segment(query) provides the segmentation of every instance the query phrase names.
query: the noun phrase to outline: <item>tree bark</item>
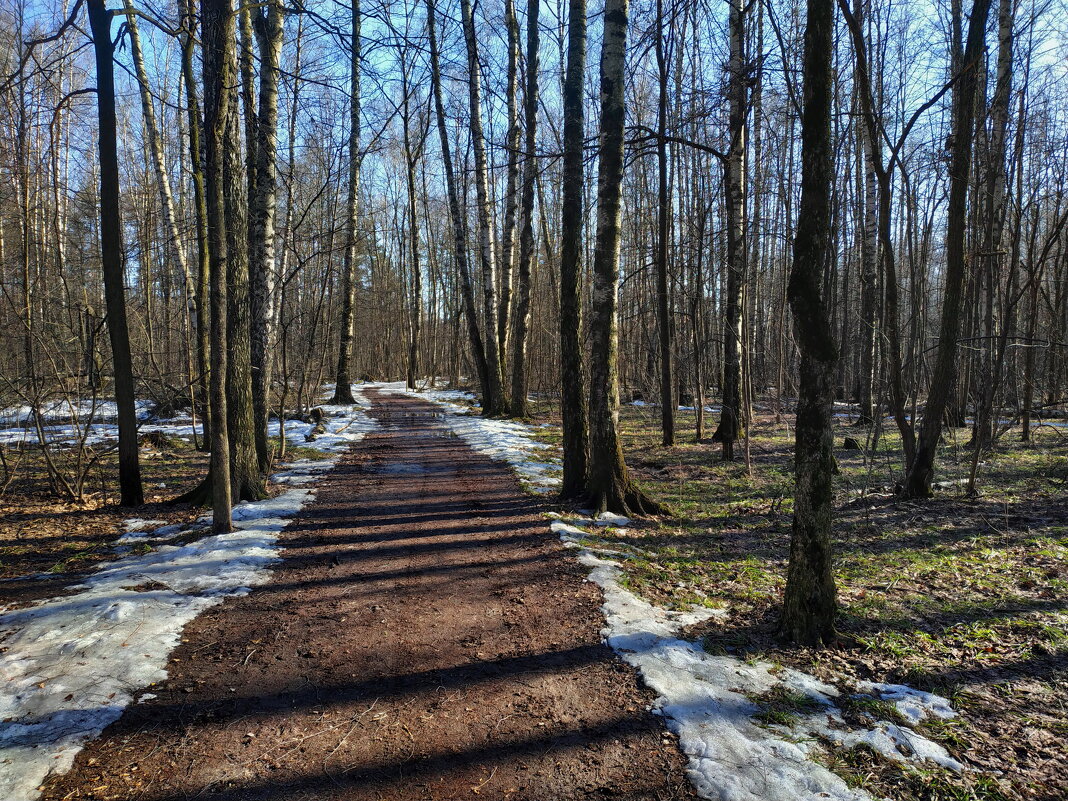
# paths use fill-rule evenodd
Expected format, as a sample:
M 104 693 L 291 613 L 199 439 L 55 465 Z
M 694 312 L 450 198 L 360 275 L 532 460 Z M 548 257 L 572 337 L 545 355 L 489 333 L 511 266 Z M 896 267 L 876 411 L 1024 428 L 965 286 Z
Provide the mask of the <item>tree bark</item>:
M 223 188 L 227 237 L 227 291 L 226 338 L 228 351 L 226 377 L 227 430 L 230 450 L 230 478 L 234 500 L 258 500 L 266 496 L 266 489 L 256 449 L 255 423 L 252 399 L 252 383 L 249 274 L 249 231 L 247 182 L 241 158 L 238 106 L 236 99 L 228 108 L 229 116 L 224 143 Z
M 938 350 L 931 378 L 931 384 L 914 454 L 903 487 L 903 494 L 913 498 L 930 496 L 937 447 L 942 431 L 942 419 L 953 388 L 956 371 L 957 340 L 960 328 L 961 302 L 966 269 L 965 240 L 967 221 L 967 205 L 974 129 L 975 101 L 979 80 L 990 0 L 974 0 L 961 67 L 962 71 L 954 98 L 953 140 L 949 175 L 950 183 L 946 230 L 946 274 Z
M 210 442 L 210 358 L 211 344 L 209 314 L 209 255 L 206 194 L 202 146 L 201 112 L 197 92 L 197 82 L 194 75 L 195 19 L 192 0 L 180 0 L 182 67 L 186 87 L 190 169 L 193 183 L 193 197 L 197 250 L 197 272 L 195 301 L 197 325 L 197 338 L 198 392 L 202 408 L 204 448 Z
M 821 288 L 830 248 L 831 211 L 830 196 L 834 172 L 831 132 L 832 64 L 835 0 L 808 0 L 803 69 L 804 81 L 802 120 L 802 172 L 801 195 L 788 293 L 800 355 L 799 394 L 796 424 L 795 463 L 795 498 L 790 555 L 781 622 L 781 634 L 791 641 L 810 646 L 833 639 L 836 593 L 831 560 L 833 446 L 832 427 L 833 383 L 838 354 Z
M 485 349 L 480 331 L 468 256 L 466 219 L 461 204 L 455 177 L 443 103 L 441 84 L 440 59 L 436 36 L 436 0 L 426 0 L 428 40 L 431 63 L 431 81 L 450 212 L 453 236 L 453 254 L 460 278 L 461 290 L 473 360 L 478 377 L 484 403 L 490 391 Z
M 726 159 L 727 257 L 727 280 L 723 327 L 724 346 L 723 357 L 723 393 L 720 423 L 712 437 L 713 441 L 723 443 L 723 460 L 733 460 L 734 443 L 742 434 L 742 372 L 741 368 L 742 302 L 743 286 L 746 274 L 746 231 L 745 175 L 746 131 L 745 17 L 746 11 L 745 0 L 731 0 L 729 15 L 730 57 L 728 69 L 729 77 L 729 105 L 730 148 Z
M 539 34 L 538 25 L 540 0 L 527 0 L 527 33 L 526 78 L 524 105 L 525 138 L 520 217 L 520 249 L 518 267 L 518 294 L 513 322 L 512 343 L 512 384 L 511 388 L 512 414 L 520 418 L 527 414 L 527 374 L 526 355 L 531 299 L 531 268 L 535 255 L 534 219 L 535 187 L 537 172 L 536 150 L 539 54 Z
M 349 134 L 348 139 L 348 178 L 346 212 L 346 244 L 344 253 L 341 294 L 342 307 L 341 312 L 337 369 L 335 373 L 335 390 L 330 402 L 336 404 L 351 404 L 355 402 L 351 387 L 350 365 L 352 348 L 357 265 L 358 199 L 361 159 L 360 144 L 361 109 L 360 87 L 361 67 L 361 28 L 362 20 L 360 0 L 353 0 L 351 13 Z
M 494 254 L 492 212 L 489 199 L 487 162 L 482 124 L 481 73 L 476 32 L 470 0 L 461 0 L 461 10 L 469 70 L 468 79 L 471 136 L 474 155 L 474 175 L 476 195 L 476 213 L 478 229 L 478 246 L 483 288 L 483 311 L 488 391 L 483 403 L 483 414 L 490 417 L 508 413 L 508 403 L 503 390 L 503 373 L 500 348 L 496 334 L 498 322 L 498 301 L 496 268 Z
M 506 136 L 506 180 L 500 256 L 500 292 L 497 333 L 502 362 L 508 352 L 513 296 L 515 252 L 515 236 L 518 208 L 520 131 L 518 117 L 518 91 L 519 29 L 514 0 L 505 0 L 505 23 L 507 34 L 506 110 L 508 121 Z
M 618 434 L 618 302 L 621 194 L 624 160 L 624 74 L 629 0 L 607 0 L 604 15 L 604 32 L 600 67 L 601 111 L 597 193 L 597 226 L 594 259 L 590 410 L 590 460 L 587 494 L 588 501 L 596 512 L 612 511 L 623 514 L 656 514 L 666 511 L 660 504 L 647 497 L 632 481 L 626 466 Z
M 560 280 L 560 366 L 563 468 L 561 497 L 567 499 L 579 498 L 585 493 L 589 466 L 589 439 L 588 412 L 582 354 L 582 323 L 581 264 L 585 212 L 583 204 L 584 178 L 583 152 L 585 119 L 583 97 L 587 33 L 586 0 L 569 0 L 567 61 L 563 87 L 563 154 Z
M 256 135 L 255 190 L 250 199 L 250 327 L 253 407 L 255 444 L 260 470 L 265 473 L 270 468 L 271 456 L 267 432 L 270 384 L 270 352 L 272 305 L 276 268 L 275 241 L 276 237 L 278 86 L 283 38 L 283 11 L 279 0 L 271 0 L 265 9 L 254 9 L 252 13 L 260 64 Z
M 658 188 L 656 272 L 657 280 L 657 315 L 659 339 L 662 445 L 673 446 L 675 437 L 675 399 L 672 357 L 672 323 L 670 309 L 668 266 L 669 231 L 671 200 L 668 184 L 667 141 L 668 66 L 664 46 L 664 15 L 663 0 L 657 0 L 657 20 L 655 38 L 655 47 L 659 84 L 657 115 L 658 132 L 657 147 Z
M 205 150 L 204 162 L 210 285 L 210 342 L 211 450 L 210 479 L 213 514 L 212 530 L 217 533 L 231 531 L 232 497 L 231 493 L 226 394 L 227 350 L 227 268 L 228 255 L 226 205 L 224 199 L 224 164 L 228 119 L 230 115 L 230 88 L 235 81 L 234 58 L 235 24 L 229 0 L 201 0 L 202 23 Z
M 100 168 L 100 244 L 108 327 L 114 367 L 115 393 L 118 416 L 120 502 L 122 506 L 138 506 L 144 503 L 138 448 L 134 377 L 126 312 L 122 244 L 122 225 L 120 215 L 114 72 L 114 48 L 111 36 L 111 12 L 106 8 L 105 0 L 88 0 L 88 11 L 94 46 L 97 76 L 98 123 L 98 141 Z

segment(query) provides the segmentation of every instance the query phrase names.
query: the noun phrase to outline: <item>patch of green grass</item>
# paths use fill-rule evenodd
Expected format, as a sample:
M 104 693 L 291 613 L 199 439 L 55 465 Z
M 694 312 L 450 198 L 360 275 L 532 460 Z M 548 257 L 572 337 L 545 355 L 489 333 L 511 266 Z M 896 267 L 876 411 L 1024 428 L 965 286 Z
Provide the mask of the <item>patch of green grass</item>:
M 901 725 L 907 725 L 907 722 L 893 703 L 863 694 L 853 694 L 851 695 L 843 695 L 837 699 L 837 703 L 847 720 L 856 719 L 868 727 L 878 721 L 887 721 Z
M 899 801 L 1009 801 L 1010 797 L 1000 783 L 992 777 L 976 773 L 955 774 L 945 769 L 925 763 L 923 767 L 889 759 L 865 744 L 843 749 L 824 740 L 824 751 L 818 759 L 822 764 L 841 778 L 849 787 L 862 789 L 874 796 Z
M 825 707 L 819 701 L 804 693 L 790 689 L 782 685 L 778 685 L 764 694 L 746 696 L 761 708 L 751 717 L 762 724 L 792 727 L 801 717 L 812 714 Z

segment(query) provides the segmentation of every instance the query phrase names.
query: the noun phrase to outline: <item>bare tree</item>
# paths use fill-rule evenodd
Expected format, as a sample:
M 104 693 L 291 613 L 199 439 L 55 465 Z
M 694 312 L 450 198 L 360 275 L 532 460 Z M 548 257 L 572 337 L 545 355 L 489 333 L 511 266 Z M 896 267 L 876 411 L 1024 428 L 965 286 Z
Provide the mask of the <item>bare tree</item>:
M 227 290 L 228 256 L 226 207 L 224 196 L 224 160 L 231 101 L 230 89 L 235 79 L 235 26 L 230 0 L 202 0 L 202 20 L 205 151 L 205 185 L 210 275 L 211 379 L 211 464 L 210 469 L 213 516 L 212 528 L 216 533 L 230 531 L 232 503 L 226 391 L 227 357 Z
M 358 201 L 361 159 L 360 144 L 361 107 L 360 88 L 361 54 L 361 28 L 362 20 L 360 0 L 352 0 L 349 60 L 350 77 L 349 88 L 348 177 L 346 211 L 346 243 L 342 276 L 340 329 L 337 366 L 335 374 L 335 389 L 330 403 L 355 403 L 351 388 L 350 362 L 351 358 L 356 282 L 358 234 Z
M 578 498 L 586 492 L 589 464 L 589 426 L 582 352 L 582 297 L 580 289 L 582 248 L 584 220 L 583 194 L 584 174 L 583 154 L 585 123 L 583 96 L 587 33 L 586 0 L 569 0 L 567 63 L 563 87 L 563 155 L 560 278 L 560 370 L 563 470 L 561 493 L 562 498 Z
M 119 201 L 119 179 L 115 109 L 114 48 L 111 33 L 112 14 L 106 7 L 105 0 L 89 0 L 87 5 L 95 52 L 97 77 L 98 147 L 100 166 L 100 241 L 109 334 L 114 368 L 116 401 L 118 413 L 120 502 L 124 506 L 137 506 L 144 503 L 138 448 L 134 377 L 126 312 L 122 246 L 122 226 Z
M 795 449 L 795 501 L 787 582 L 784 594 L 781 630 L 786 638 L 805 645 L 826 642 L 833 638 L 836 592 L 831 565 L 832 479 L 834 466 L 832 417 L 833 384 L 838 354 L 821 288 L 830 248 L 831 188 L 835 172 L 831 134 L 832 63 L 834 20 L 834 0 L 808 0 L 803 70 L 802 153 L 801 197 L 788 291 L 800 357 Z
M 633 483 L 626 466 L 617 430 L 619 394 L 618 365 L 618 301 L 621 195 L 624 154 L 624 76 L 629 0 L 607 0 L 604 15 L 604 32 L 600 68 L 601 106 L 597 194 L 597 226 L 593 268 L 594 276 L 591 328 L 590 459 L 587 493 L 589 502 L 598 513 L 608 510 L 620 513 L 657 514 L 665 509 L 646 495 Z
M 962 296 L 966 268 L 965 243 L 976 95 L 982 68 L 986 29 L 990 0 L 974 0 L 968 27 L 967 41 L 960 62 L 962 71 L 954 97 L 949 196 L 946 229 L 946 271 L 938 351 L 932 372 L 931 383 L 914 453 L 904 484 L 904 493 L 909 497 L 930 497 L 937 446 L 942 432 L 942 421 L 956 378 L 957 339 L 960 331 Z

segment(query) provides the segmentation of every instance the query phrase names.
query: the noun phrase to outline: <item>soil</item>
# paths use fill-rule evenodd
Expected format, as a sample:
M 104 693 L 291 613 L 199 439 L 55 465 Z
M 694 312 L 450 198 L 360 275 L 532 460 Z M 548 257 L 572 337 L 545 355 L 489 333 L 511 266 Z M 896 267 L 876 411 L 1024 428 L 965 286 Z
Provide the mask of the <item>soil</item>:
M 647 711 L 652 699 L 633 671 L 600 642 L 600 592 L 550 533 L 539 500 L 523 494 L 509 469 L 473 452 L 442 424 L 435 406 L 404 396 L 372 395 L 379 430 L 363 439 L 317 486 L 317 499 L 282 533 L 283 560 L 268 584 L 241 598 L 230 599 L 189 624 L 169 666 L 169 675 L 80 754 L 72 770 L 47 785 L 44 799 L 406 799 L 694 799 L 684 775 L 684 759 L 659 718 Z

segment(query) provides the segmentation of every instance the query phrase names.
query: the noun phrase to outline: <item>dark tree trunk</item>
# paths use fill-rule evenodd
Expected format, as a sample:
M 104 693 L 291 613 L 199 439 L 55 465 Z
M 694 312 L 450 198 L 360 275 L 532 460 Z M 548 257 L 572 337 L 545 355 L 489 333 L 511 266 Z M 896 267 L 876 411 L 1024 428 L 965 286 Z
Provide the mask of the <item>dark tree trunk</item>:
M 181 17 L 184 30 L 182 36 L 182 67 L 187 95 L 187 118 L 188 122 L 190 170 L 193 184 L 193 197 L 197 250 L 197 281 L 195 298 L 197 330 L 198 397 L 203 421 L 203 447 L 207 449 L 210 438 L 210 390 L 209 385 L 211 344 L 209 314 L 209 253 L 204 170 L 202 148 L 201 114 L 194 71 L 195 17 L 191 0 L 180 0 Z
M 802 117 L 802 171 L 801 196 L 788 293 L 800 355 L 799 394 L 796 424 L 795 467 L 795 500 L 789 565 L 780 630 L 788 640 L 803 644 L 826 642 L 833 638 L 837 595 L 832 572 L 831 548 L 833 452 L 832 424 L 833 384 L 838 354 L 821 288 L 830 248 L 831 213 L 830 198 L 834 169 L 831 134 L 832 70 L 834 0 L 808 0 L 803 72 L 804 94 Z
M 484 403 L 489 393 L 488 372 L 484 345 L 480 331 L 468 256 L 466 219 L 456 184 L 442 96 L 439 52 L 436 37 L 436 0 L 426 0 L 428 41 L 431 63 L 431 82 L 444 171 L 453 233 L 453 255 L 460 275 L 461 291 L 471 348 L 482 396 Z
M 111 34 L 111 12 L 105 7 L 105 0 L 89 0 L 88 11 L 95 52 L 97 79 L 98 121 L 99 127 L 98 140 L 100 169 L 100 228 L 101 254 L 108 328 L 114 365 L 115 394 L 118 416 L 120 504 L 124 506 L 137 506 L 144 503 L 138 449 L 134 378 L 126 313 L 119 192 L 113 49 Z
M 747 81 L 745 71 L 745 21 L 746 7 L 743 0 L 731 0 L 729 15 L 730 57 L 729 66 L 730 132 L 730 148 L 726 159 L 727 259 L 726 295 L 723 322 L 723 378 L 721 419 L 712 440 L 723 444 L 723 460 L 734 459 L 734 442 L 741 436 L 743 423 L 742 362 L 742 305 L 747 256 L 746 237 L 745 168 L 747 95 Z
M 965 239 L 967 220 L 967 207 L 974 127 L 976 93 L 978 88 L 990 0 L 974 0 L 957 91 L 954 96 L 954 114 L 946 236 L 946 276 L 938 350 L 931 378 L 931 384 L 914 454 L 904 484 L 904 495 L 914 497 L 930 497 L 937 446 L 942 432 L 942 419 L 951 396 L 957 371 L 957 342 L 961 320 L 961 302 L 966 270 Z
M 209 263 L 211 356 L 210 376 L 211 424 L 211 463 L 209 475 L 213 512 L 213 532 L 231 531 L 231 496 L 226 394 L 227 351 L 227 231 L 224 192 L 224 164 L 231 89 L 235 79 L 234 58 L 235 26 L 229 0 L 202 0 L 203 83 L 204 87 L 205 177 Z
M 244 166 L 240 157 L 240 145 L 238 105 L 235 97 L 228 108 L 229 118 L 224 143 L 223 186 L 227 239 L 226 320 L 227 363 L 226 378 L 227 431 L 230 449 L 230 478 L 234 500 L 257 500 L 266 496 L 266 489 L 256 449 L 255 426 L 252 396 L 251 334 L 250 327 L 248 204 Z
M 584 213 L 583 202 L 584 166 L 583 162 L 584 124 L 583 84 L 585 72 L 587 25 L 585 0 L 569 0 L 567 63 L 563 89 L 563 151 L 561 247 L 560 268 L 560 366 L 563 466 L 561 497 L 568 499 L 580 498 L 586 490 L 589 460 L 589 438 L 588 415 L 582 354 L 582 298 L 580 288 Z
M 487 392 L 483 400 L 483 415 L 490 416 L 507 414 L 509 404 L 504 392 L 502 357 L 497 336 L 498 314 L 497 268 L 493 244 L 494 232 L 488 182 L 488 165 L 482 121 L 482 84 L 477 34 L 471 0 L 461 0 L 462 25 L 465 37 L 468 67 L 467 79 L 470 115 L 470 132 L 474 163 L 478 255 L 482 282 L 484 340 L 487 374 Z

